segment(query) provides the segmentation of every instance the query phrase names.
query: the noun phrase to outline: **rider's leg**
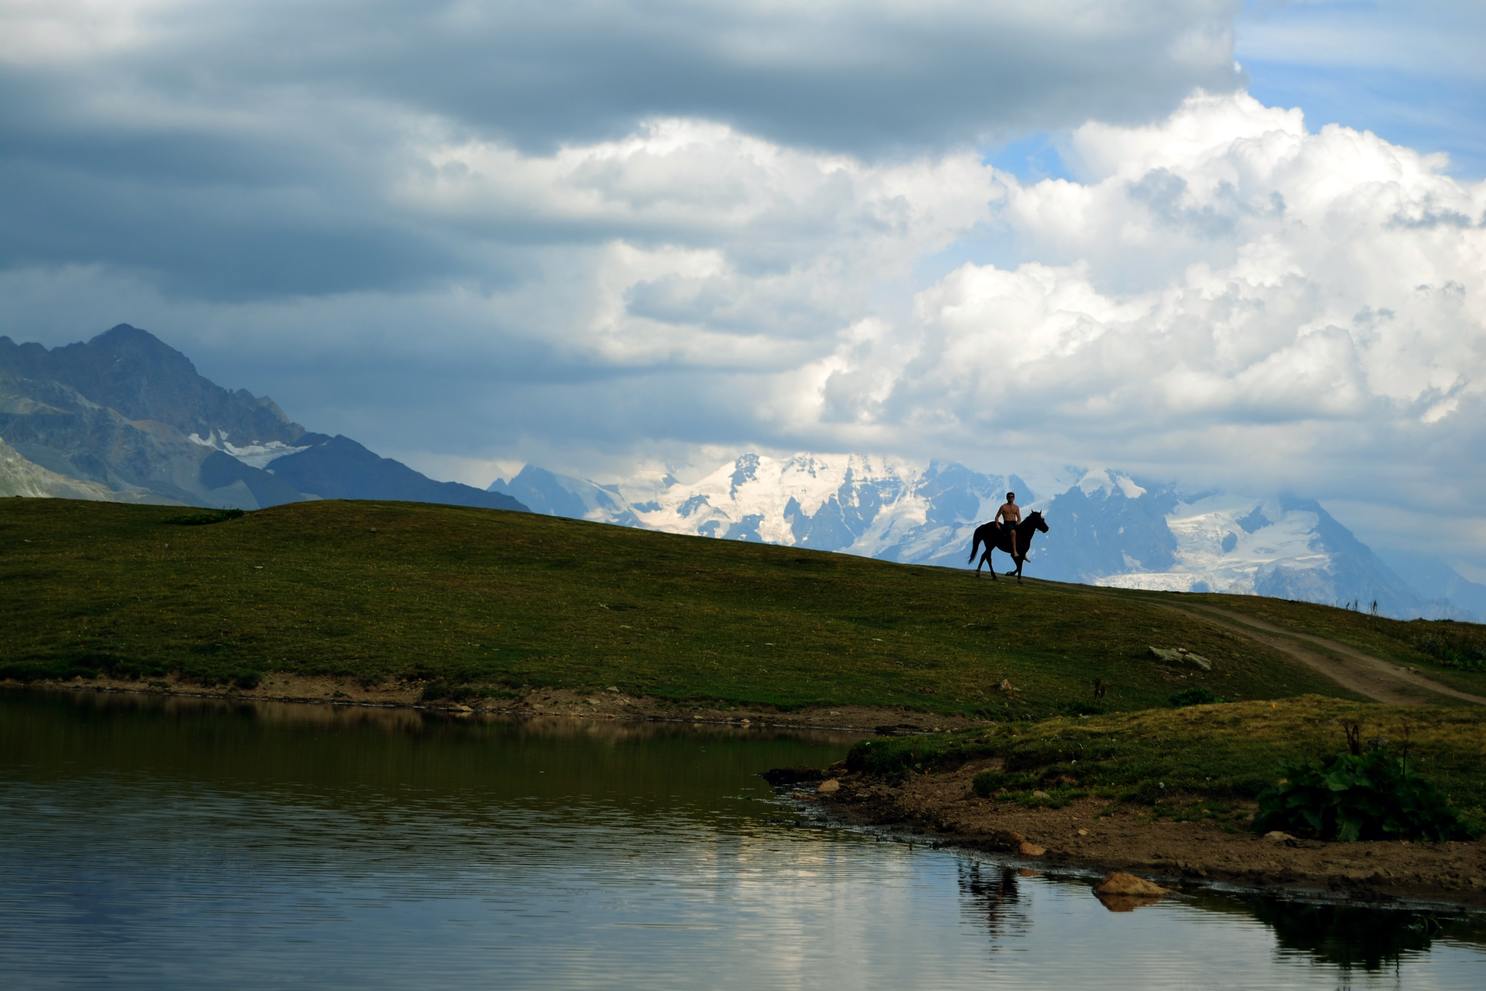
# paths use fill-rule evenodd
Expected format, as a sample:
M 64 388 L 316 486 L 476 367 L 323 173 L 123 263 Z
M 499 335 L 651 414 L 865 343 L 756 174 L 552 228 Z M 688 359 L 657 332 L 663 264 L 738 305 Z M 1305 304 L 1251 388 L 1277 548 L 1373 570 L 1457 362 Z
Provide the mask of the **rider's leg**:
M 1017 548 L 1017 541 L 1018 535 L 1015 527 L 1008 527 L 1011 550 L 1011 555 L 1015 561 L 1018 555 Z

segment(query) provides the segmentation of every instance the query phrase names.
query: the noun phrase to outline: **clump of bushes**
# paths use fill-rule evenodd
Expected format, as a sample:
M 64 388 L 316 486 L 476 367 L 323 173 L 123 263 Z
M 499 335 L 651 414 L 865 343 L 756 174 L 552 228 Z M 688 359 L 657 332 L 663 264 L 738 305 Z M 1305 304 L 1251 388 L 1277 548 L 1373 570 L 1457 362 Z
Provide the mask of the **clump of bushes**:
M 1462 820 L 1441 792 L 1409 766 L 1407 750 L 1376 742 L 1365 748 L 1360 744 L 1360 730 L 1355 723 L 1347 724 L 1348 751 L 1321 762 L 1304 762 L 1286 766 L 1284 780 L 1260 793 L 1252 828 L 1259 833 L 1277 830 L 1314 838 L 1345 841 L 1400 839 L 1444 840 L 1473 838 L 1480 830 Z
M 165 522 L 169 524 L 186 526 L 215 524 L 245 516 L 245 510 L 233 508 L 234 509 L 217 510 L 183 515 L 169 518 Z
M 1486 637 L 1476 628 L 1462 627 L 1443 621 L 1421 621 L 1411 623 L 1409 642 L 1413 647 L 1443 666 L 1469 671 L 1486 671 Z
M 1172 707 L 1177 708 L 1198 705 L 1212 704 L 1220 701 L 1219 697 L 1209 690 L 1202 687 L 1193 687 L 1177 692 L 1170 696 L 1169 703 Z

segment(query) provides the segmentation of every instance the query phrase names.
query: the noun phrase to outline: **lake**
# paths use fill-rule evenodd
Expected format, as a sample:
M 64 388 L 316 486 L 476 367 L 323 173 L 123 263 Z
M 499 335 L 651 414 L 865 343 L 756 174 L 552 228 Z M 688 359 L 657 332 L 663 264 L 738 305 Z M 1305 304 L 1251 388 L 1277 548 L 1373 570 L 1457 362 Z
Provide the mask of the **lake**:
M 888 840 L 875 832 L 831 827 L 811 807 L 780 798 L 756 774 L 772 766 L 823 765 L 844 756 L 850 738 L 613 722 L 479 723 L 394 710 L 216 702 L 139 696 L 0 692 L 0 973 L 5 987 L 247 988 L 281 986 L 415 988 L 439 985 L 511 988 L 900 988 L 1478 988 L 1486 986 L 1486 919 L 1445 913 L 1370 910 L 1213 894 L 1179 896 L 1133 912 L 1111 913 L 1092 896 L 1087 879 L 1045 877 L 987 857 Z

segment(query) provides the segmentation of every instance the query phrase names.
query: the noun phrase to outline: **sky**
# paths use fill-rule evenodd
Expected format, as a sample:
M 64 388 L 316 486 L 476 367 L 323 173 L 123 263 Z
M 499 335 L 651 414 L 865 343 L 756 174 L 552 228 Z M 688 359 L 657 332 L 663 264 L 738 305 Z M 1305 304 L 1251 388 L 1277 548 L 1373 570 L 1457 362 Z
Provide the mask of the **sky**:
M 525 462 L 608 481 L 654 467 L 716 464 L 744 450 L 884 453 L 1036 478 L 1060 465 L 1105 465 L 1188 486 L 1319 497 L 1373 546 L 1442 553 L 1475 579 L 1486 573 L 1486 4 L 1205 0 L 944 0 L 445 2 L 362 0 L 0 0 L 0 334 L 55 346 L 132 322 L 186 353 L 214 382 L 270 396 L 310 430 L 344 433 L 433 475 L 483 485 Z

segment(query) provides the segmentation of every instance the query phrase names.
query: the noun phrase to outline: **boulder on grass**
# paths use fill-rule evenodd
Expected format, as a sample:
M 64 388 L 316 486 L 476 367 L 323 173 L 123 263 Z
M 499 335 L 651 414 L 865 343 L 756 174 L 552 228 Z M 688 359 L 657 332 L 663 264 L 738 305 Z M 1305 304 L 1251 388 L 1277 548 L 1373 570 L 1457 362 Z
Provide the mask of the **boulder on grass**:
M 1164 663 L 1182 665 L 1196 668 L 1203 671 L 1212 671 L 1212 662 L 1201 655 L 1190 652 L 1184 647 L 1166 648 L 1151 646 L 1147 648 L 1150 656 Z

